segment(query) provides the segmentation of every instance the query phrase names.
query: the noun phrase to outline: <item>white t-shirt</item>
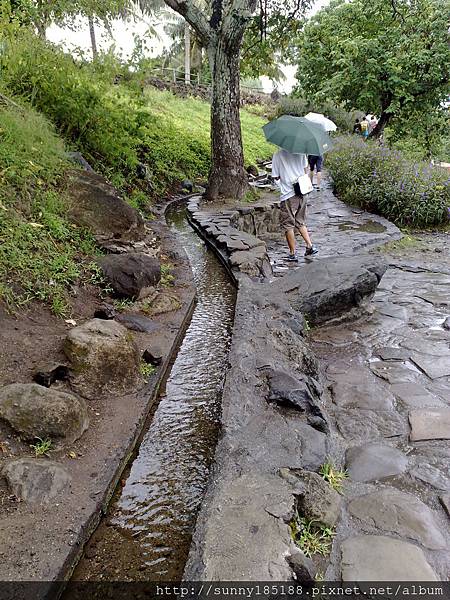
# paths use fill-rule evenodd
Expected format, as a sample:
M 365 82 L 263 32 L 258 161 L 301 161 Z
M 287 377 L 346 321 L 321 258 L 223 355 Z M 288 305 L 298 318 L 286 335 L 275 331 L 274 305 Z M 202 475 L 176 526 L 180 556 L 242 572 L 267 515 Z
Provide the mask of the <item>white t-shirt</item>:
M 295 195 L 294 188 L 293 186 L 300 176 L 305 174 L 305 169 L 307 166 L 307 158 L 305 154 L 293 154 L 283 149 L 281 149 L 273 155 L 272 164 L 272 177 L 279 177 L 280 199 L 282 201 L 286 200 Z

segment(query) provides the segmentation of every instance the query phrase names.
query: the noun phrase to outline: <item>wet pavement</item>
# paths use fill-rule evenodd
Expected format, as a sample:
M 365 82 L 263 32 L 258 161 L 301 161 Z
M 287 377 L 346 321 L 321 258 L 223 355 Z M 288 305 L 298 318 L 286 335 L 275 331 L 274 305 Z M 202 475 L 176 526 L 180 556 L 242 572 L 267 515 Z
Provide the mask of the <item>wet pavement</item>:
M 328 389 L 327 410 L 334 428 L 334 453 L 336 463 L 347 469 L 350 477 L 345 486 L 347 509 L 338 527 L 336 542 L 325 578 L 386 580 L 399 574 L 409 573 L 414 562 L 418 578 L 447 579 L 450 574 L 450 556 L 448 546 L 450 535 L 449 504 L 450 494 L 450 250 L 449 232 L 423 233 L 409 236 L 405 243 L 397 242 L 375 250 L 382 225 L 358 210 L 341 204 L 326 185 L 323 190 L 311 195 L 308 226 L 322 258 L 335 255 L 350 255 L 363 248 L 382 253 L 390 265 L 373 298 L 369 314 L 355 321 L 310 330 L 312 347 L 326 374 Z M 299 265 L 287 263 L 285 242 L 281 237 L 268 241 L 268 250 L 275 276 L 281 276 Z M 374 543 L 385 559 L 374 559 Z

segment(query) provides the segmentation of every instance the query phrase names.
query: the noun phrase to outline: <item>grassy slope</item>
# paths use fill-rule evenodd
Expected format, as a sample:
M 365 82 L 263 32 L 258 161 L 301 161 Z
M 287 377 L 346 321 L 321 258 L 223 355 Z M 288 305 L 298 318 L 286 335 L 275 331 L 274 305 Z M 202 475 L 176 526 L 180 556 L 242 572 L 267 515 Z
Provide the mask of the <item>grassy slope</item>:
M 10 308 L 23 305 L 34 299 L 42 300 L 51 305 L 54 313 L 62 316 L 67 314 L 66 290 L 69 285 L 89 270 L 83 267 L 83 261 L 95 252 L 94 242 L 88 233 L 68 223 L 64 217 L 65 203 L 65 193 L 61 183 L 68 166 L 64 154 L 64 145 L 45 118 L 31 110 L 20 111 L 9 107 L 0 107 L 0 297 Z

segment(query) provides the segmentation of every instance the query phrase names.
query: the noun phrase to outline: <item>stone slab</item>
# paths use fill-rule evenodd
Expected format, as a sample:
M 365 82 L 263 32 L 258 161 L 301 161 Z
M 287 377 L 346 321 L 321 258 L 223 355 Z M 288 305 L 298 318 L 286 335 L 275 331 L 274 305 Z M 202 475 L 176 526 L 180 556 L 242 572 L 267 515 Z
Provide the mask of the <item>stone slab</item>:
M 393 397 L 388 390 L 377 382 L 365 382 L 357 385 L 352 385 L 337 383 L 333 384 L 332 389 L 333 402 L 339 407 L 346 408 L 352 408 L 378 410 L 389 410 L 393 408 Z
M 390 389 L 396 398 L 411 408 L 432 407 L 439 407 L 444 406 L 442 402 L 430 393 L 423 387 L 419 385 L 411 383 L 392 384 Z
M 410 472 L 410 475 L 419 480 L 430 485 L 436 489 L 444 491 L 450 490 L 450 479 L 444 475 L 442 471 L 435 467 L 431 465 L 427 464 L 420 464 L 412 469 Z
M 371 363 L 370 364 L 370 368 L 374 374 L 392 384 L 414 382 L 419 378 L 419 374 L 413 370 L 396 363 L 394 364 L 388 363 L 384 361 L 376 361 Z
M 415 410 L 410 412 L 409 417 L 411 428 L 411 433 L 410 437 L 411 441 L 429 440 L 438 439 L 450 439 L 450 408 L 434 409 L 429 409 Z
M 365 482 L 380 480 L 403 473 L 408 468 L 408 458 L 401 452 L 393 447 L 378 443 L 365 444 L 367 445 L 349 448 L 346 453 L 346 464 L 350 478 L 356 481 Z
M 349 538 L 342 543 L 342 559 L 341 568 L 343 581 L 404 581 L 438 581 L 437 576 L 427 561 L 422 550 L 413 544 L 383 536 L 368 535 Z
M 390 532 L 396 535 L 414 540 L 426 547 L 433 550 L 441 550 L 447 548 L 447 543 L 436 522 L 432 511 L 422 502 L 413 496 L 394 489 L 383 489 L 373 493 L 356 498 L 349 503 L 349 513 L 365 524 L 385 532 Z
M 450 356 L 434 357 L 427 356 L 419 354 L 413 354 L 412 359 L 417 366 L 431 379 L 437 379 L 443 377 L 450 376 Z
M 71 483 L 71 477 L 68 472 L 63 466 L 56 462 L 42 459 L 23 458 L 7 462 L 2 472 L 6 479 L 9 487 L 13 494 L 19 499 L 31 504 L 43 504 L 51 502 L 64 502 L 64 497 Z
M 441 495 L 439 498 L 440 501 L 448 516 L 450 517 L 450 493 L 446 493 L 448 494 Z
M 381 347 L 374 350 L 373 355 L 380 357 L 384 361 L 400 361 L 407 360 L 410 356 L 411 352 L 406 349 L 393 347 Z
M 367 440 L 381 437 L 388 438 L 397 437 L 408 433 L 406 422 L 399 414 L 394 411 L 378 411 L 354 409 L 342 409 L 337 412 L 336 417 L 337 425 L 340 432 L 346 439 L 363 439 Z

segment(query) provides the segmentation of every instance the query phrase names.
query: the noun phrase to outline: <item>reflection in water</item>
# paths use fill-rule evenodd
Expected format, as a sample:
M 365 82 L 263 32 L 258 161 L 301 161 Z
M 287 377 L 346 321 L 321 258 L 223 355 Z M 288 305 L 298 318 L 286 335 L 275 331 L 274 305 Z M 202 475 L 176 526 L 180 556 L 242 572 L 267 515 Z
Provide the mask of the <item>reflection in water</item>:
M 176 358 L 156 412 L 133 463 L 126 483 L 111 510 L 106 535 L 111 537 L 109 544 L 112 565 L 103 564 L 104 573 L 117 573 L 117 564 L 129 557 L 126 572 L 126 579 L 167 580 L 179 580 L 186 560 L 198 510 L 206 487 L 209 469 L 218 435 L 221 409 L 221 395 L 225 376 L 235 305 L 235 290 L 223 268 L 187 224 L 184 209 L 172 211 L 168 222 L 188 254 L 195 280 L 198 301 L 190 324 Z M 127 549 L 131 538 L 134 549 L 139 545 L 138 560 L 135 552 Z M 118 552 L 117 543 L 123 546 L 123 550 Z

